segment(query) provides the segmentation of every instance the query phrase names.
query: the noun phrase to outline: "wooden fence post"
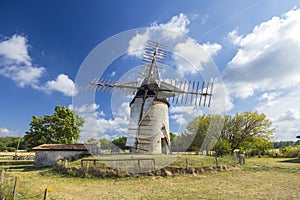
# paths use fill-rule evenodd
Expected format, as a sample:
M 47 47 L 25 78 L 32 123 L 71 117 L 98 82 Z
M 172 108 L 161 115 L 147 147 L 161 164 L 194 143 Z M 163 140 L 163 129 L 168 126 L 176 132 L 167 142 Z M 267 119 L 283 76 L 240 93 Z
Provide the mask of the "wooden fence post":
M 19 180 L 19 176 L 16 176 L 15 179 L 15 181 L 13 193 L 13 200 L 16 200 L 17 192 L 18 194 Z
M 188 159 L 186 157 L 186 170 L 188 170 Z
M 152 160 L 153 172 L 156 170 L 155 163 L 155 159 Z
M 49 192 L 50 192 L 52 191 L 48 188 L 45 188 L 44 195 L 44 200 L 47 200 L 47 196 Z
M 215 159 L 216 165 L 216 169 L 218 169 L 218 156 L 216 154 Z

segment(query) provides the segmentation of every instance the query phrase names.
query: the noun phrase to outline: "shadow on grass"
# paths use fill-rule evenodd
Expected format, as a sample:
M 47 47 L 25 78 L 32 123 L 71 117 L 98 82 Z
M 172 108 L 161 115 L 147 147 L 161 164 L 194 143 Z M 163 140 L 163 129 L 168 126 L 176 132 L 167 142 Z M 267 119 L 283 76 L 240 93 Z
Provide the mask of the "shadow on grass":
M 300 165 L 300 158 L 296 158 L 292 159 L 280 161 L 278 162 L 291 163 L 299 163 Z
M 0 170 L 2 169 L 16 171 L 18 171 L 27 172 L 40 170 L 45 168 L 43 167 L 36 167 L 32 164 L 34 164 L 34 161 L 30 161 L 16 160 L 7 160 L 5 161 L 0 161 Z

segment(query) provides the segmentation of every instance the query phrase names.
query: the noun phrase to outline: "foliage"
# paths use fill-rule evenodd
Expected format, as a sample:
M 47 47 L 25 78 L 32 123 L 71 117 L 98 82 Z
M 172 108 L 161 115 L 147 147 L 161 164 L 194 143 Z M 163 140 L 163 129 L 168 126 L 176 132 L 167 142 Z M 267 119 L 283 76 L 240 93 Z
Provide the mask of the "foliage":
M 21 137 L 5 136 L 7 137 L 0 137 L 0 151 L 14 151 L 18 148 L 19 150 L 23 149 L 22 150 L 26 148 L 26 144 L 23 138 Z
M 194 139 L 189 148 L 194 151 L 200 149 L 202 143 L 203 143 L 208 131 L 210 122 L 211 120 L 211 116 L 199 116 L 193 120 L 188 124 L 187 129 L 194 137 Z
M 223 139 L 227 139 L 228 141 L 231 145 L 232 152 L 236 149 L 243 148 L 243 144 L 248 142 L 252 142 L 255 138 L 263 138 L 267 140 L 268 140 L 272 139 L 270 137 L 273 133 L 275 131 L 272 127 L 271 129 L 272 122 L 266 118 L 267 117 L 263 114 L 258 114 L 257 112 L 251 113 L 253 112 L 245 112 L 240 114 L 238 113 L 227 122 L 224 127 L 225 130 L 221 136 Z
M 300 140 L 296 141 L 277 141 L 272 144 L 274 144 L 274 148 L 276 149 L 287 146 L 293 146 L 300 145 Z
M 194 138 L 192 137 L 194 136 L 186 132 L 185 132 L 180 135 L 177 135 L 172 139 L 171 143 L 171 147 L 172 151 L 182 152 L 185 151 L 193 151 L 193 149 L 189 148 L 190 145 Z
M 79 127 L 83 126 L 84 120 L 68 108 L 58 105 L 55 107 L 55 111 L 53 115 L 46 115 L 42 117 L 33 116 L 33 118 L 31 122 L 29 131 L 25 133 L 24 139 L 26 143 L 28 148 L 31 148 L 43 144 L 48 143 L 48 144 L 52 143 L 63 144 L 73 144 L 79 139 L 80 135 L 80 131 Z
M 219 139 L 215 145 L 212 150 L 215 151 L 218 156 L 222 156 L 227 155 L 231 152 L 231 148 L 230 143 L 226 140 L 224 140 L 220 139 L 220 141 Z
M 296 145 L 298 146 L 288 146 L 280 148 L 280 152 L 282 153 L 282 157 L 293 158 L 297 157 L 300 158 L 300 145 Z
M 127 137 L 123 136 L 124 137 L 120 137 L 118 138 L 113 140 L 112 143 L 118 147 L 123 150 L 128 149 L 128 146 L 127 148 L 126 143 Z
M 105 150 L 110 150 L 112 147 L 112 142 L 106 138 L 102 138 L 98 140 L 94 138 L 92 138 L 88 139 L 85 143 L 86 144 L 96 144 L 100 149 Z
M 242 113 L 239 113 L 234 116 L 224 115 L 226 116 L 215 115 L 199 116 L 190 122 L 187 127 L 188 132 L 176 137 L 176 144 L 184 144 L 183 140 L 189 138 L 194 138 L 189 147 L 189 150 L 207 150 L 214 149 L 217 153 L 222 155 L 229 152 L 233 153 L 234 149 L 245 149 L 254 154 L 262 154 L 268 149 L 272 147 L 272 143 L 270 142 L 271 136 L 275 130 L 271 128 L 272 122 L 266 118 L 265 114 L 260 114 L 256 112 L 246 112 Z
M 247 152 L 245 153 L 251 156 L 260 155 L 258 156 L 264 155 L 269 152 L 267 151 L 273 148 L 273 143 L 269 140 L 265 138 L 257 137 L 253 137 L 251 140 L 247 141 L 244 142 L 241 146 L 242 151 L 243 151 Z
M 176 134 L 170 132 L 170 137 L 171 145 L 172 143 L 176 137 Z

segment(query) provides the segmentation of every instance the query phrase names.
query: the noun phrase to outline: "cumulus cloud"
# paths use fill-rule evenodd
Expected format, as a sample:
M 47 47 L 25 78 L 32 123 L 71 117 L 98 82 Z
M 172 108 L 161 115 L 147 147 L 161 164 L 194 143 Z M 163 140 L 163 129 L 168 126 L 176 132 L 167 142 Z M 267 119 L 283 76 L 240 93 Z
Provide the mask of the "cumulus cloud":
M 225 81 L 231 86 L 231 89 L 236 97 L 246 98 L 254 94 L 255 91 L 262 91 L 287 88 L 296 85 L 300 83 L 300 65 L 296 55 L 300 55 L 300 37 L 298 33 L 300 32 L 300 9 L 294 9 L 284 14 L 280 17 L 275 17 L 254 27 L 251 33 L 250 33 L 245 36 L 237 36 L 237 30 L 233 30 L 229 35 L 233 43 L 239 48 L 236 54 L 232 59 L 223 73 Z
M 6 62 L 8 63 L 12 62 L 16 62 L 18 64 L 23 64 L 30 65 L 31 63 L 31 59 L 28 53 L 28 45 L 27 43 L 28 41 L 26 37 L 19 35 L 14 35 L 10 38 L 6 38 L 2 41 L 0 41 L 0 55 L 4 57 Z
M 171 115 L 170 118 L 175 120 L 176 123 L 180 125 L 187 125 L 188 122 L 187 121 L 181 114 L 173 114 L 175 115 Z
M 53 81 L 49 81 L 43 85 L 40 82 L 40 80 L 46 71 L 45 67 L 35 65 L 32 61 L 28 50 L 30 46 L 26 37 L 21 35 L 15 35 L 5 38 L 0 42 L 0 75 L 11 79 L 20 87 L 30 86 L 35 89 L 47 92 L 56 91 L 62 92 L 64 95 L 69 96 L 76 94 L 76 90 L 75 85 L 71 79 L 67 76 L 63 74 L 58 75 L 57 79 Z
M 280 115 L 278 121 L 286 121 L 299 120 L 300 118 L 300 113 L 299 109 L 292 108 L 290 109 L 284 113 Z
M 9 129 L 5 128 L 1 127 L 3 128 L 0 128 L 0 134 L 1 134 L 5 135 L 10 133 L 11 131 Z
M 177 131 L 173 130 L 173 132 L 182 132 L 191 120 L 196 117 L 204 113 L 203 110 L 198 107 L 192 106 L 182 106 L 178 105 L 180 106 L 171 106 L 169 109 L 169 118 L 173 120 L 173 122 L 178 123 L 176 124 L 180 126 L 179 127 Z
M 4 127 L 0 127 L 0 137 L 11 136 L 19 136 L 22 134 L 17 130 L 12 130 L 8 128 Z
M 14 35 L 10 38 L 6 38 L 0 42 L 0 75 L 11 79 L 20 87 L 28 86 L 37 87 L 39 80 L 42 76 L 45 71 L 44 67 L 33 66 L 32 61 L 28 53 L 28 49 L 29 47 L 27 38 L 23 36 L 19 35 Z
M 77 90 L 74 83 L 68 76 L 64 74 L 61 74 L 57 76 L 56 80 L 49 81 L 46 83 L 45 84 L 44 89 L 48 91 L 58 91 L 62 93 L 67 96 L 72 96 L 77 94 Z
M 202 44 L 196 43 L 198 42 L 190 38 L 181 43 L 178 43 L 174 48 L 174 59 L 177 64 L 177 70 L 182 74 L 195 74 L 204 69 L 203 64 L 209 62 L 210 60 L 210 56 L 214 55 L 222 48 L 220 44 L 214 43 L 208 43 Z
M 70 105 L 69 108 L 75 111 L 76 114 L 84 118 L 85 122 L 83 127 L 81 129 L 81 140 L 84 141 L 90 138 L 100 138 L 104 137 L 107 138 L 112 139 L 121 135 L 125 135 L 128 131 L 129 119 L 129 107 L 127 102 L 123 102 L 115 111 L 113 111 L 114 118 L 106 118 L 104 112 L 100 109 L 100 105 L 95 103 L 91 104 L 86 104 L 79 106 L 74 107 L 73 105 Z
M 173 41 L 188 33 L 189 31 L 190 30 L 186 27 L 188 26 L 190 22 L 186 15 L 185 15 L 181 13 L 180 14 L 172 17 L 168 22 L 159 24 L 155 22 L 142 33 L 138 33 L 129 41 L 128 54 L 134 56 L 138 56 L 138 57 L 142 56 L 143 52 L 142 48 L 144 48 L 147 41 L 155 39 L 155 41 L 159 38 L 167 43 L 168 42 Z
M 174 40 L 175 39 L 179 37 L 183 34 L 187 34 L 189 31 L 190 30 L 186 27 L 190 24 L 190 20 L 187 17 L 187 16 L 182 13 L 181 13 L 177 16 L 173 16 L 170 21 L 164 24 L 162 22 L 161 24 L 153 23 L 152 27 L 157 29 L 158 28 L 162 30 L 162 35 L 166 38 Z M 169 30 L 174 32 L 173 34 L 169 34 L 171 33 L 163 30 Z

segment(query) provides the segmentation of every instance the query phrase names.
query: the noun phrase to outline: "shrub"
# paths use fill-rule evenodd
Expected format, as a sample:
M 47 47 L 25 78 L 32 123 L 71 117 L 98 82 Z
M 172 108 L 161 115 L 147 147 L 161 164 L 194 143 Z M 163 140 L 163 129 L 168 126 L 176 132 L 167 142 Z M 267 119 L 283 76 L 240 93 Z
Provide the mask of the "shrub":
M 291 158 L 300 157 L 300 145 L 296 145 L 298 146 L 288 146 L 280 148 L 280 151 L 282 155 L 282 157 Z

